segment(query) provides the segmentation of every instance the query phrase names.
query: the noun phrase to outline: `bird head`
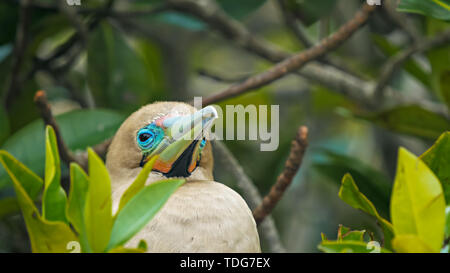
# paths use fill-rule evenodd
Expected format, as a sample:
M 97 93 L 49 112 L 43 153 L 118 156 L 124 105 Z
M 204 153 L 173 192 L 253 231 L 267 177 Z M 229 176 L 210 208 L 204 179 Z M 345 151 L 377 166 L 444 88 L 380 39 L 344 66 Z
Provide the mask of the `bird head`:
M 107 154 L 106 165 L 110 173 L 112 181 L 135 177 L 146 163 L 157 155 L 151 175 L 156 180 L 166 177 L 182 177 L 200 179 L 212 179 L 212 154 L 210 145 L 205 136 L 205 132 L 208 132 L 217 116 L 216 110 L 211 106 L 198 110 L 187 104 L 179 102 L 157 102 L 141 108 L 124 121 L 114 137 Z

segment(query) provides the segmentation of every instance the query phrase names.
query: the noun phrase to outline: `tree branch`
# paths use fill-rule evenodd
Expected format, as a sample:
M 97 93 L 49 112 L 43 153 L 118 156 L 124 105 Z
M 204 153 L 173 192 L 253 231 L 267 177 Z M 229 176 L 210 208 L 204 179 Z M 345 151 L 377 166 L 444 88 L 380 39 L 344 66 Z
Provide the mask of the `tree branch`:
M 305 31 L 302 26 L 298 24 L 296 17 L 288 10 L 285 0 L 277 0 L 278 4 L 283 15 L 283 19 L 284 19 L 286 25 L 303 45 L 305 48 L 309 48 L 313 46 L 314 43 L 310 39 L 305 32 Z
M 387 100 L 382 103 L 374 99 L 374 87 L 376 83 L 372 81 L 366 81 L 352 75 L 334 67 L 313 61 L 303 67 L 301 71 L 295 73 L 314 82 L 317 82 L 365 106 L 380 108 L 383 106 L 392 106 L 392 104 L 415 104 L 434 112 L 444 115 L 448 115 L 448 111 L 444 104 L 438 103 L 416 96 L 406 95 L 391 88 L 386 88 L 385 93 Z M 187 13 L 200 19 L 216 30 L 220 32 L 223 36 L 249 52 L 274 63 L 279 62 L 291 56 L 289 53 L 279 50 L 270 43 L 262 39 L 255 37 L 238 21 L 233 19 L 211 2 L 206 0 L 202 1 L 202 5 L 198 4 L 197 1 L 187 0 L 170 0 L 171 8 L 180 12 Z
M 103 7 L 95 9 L 96 13 L 89 20 L 85 27 L 82 21 L 77 15 L 75 11 L 66 11 L 64 5 L 66 4 L 62 2 L 60 4 L 51 6 L 43 4 L 45 9 L 57 11 L 60 9 L 63 14 L 65 14 L 74 26 L 77 31 L 62 44 L 50 53 L 48 57 L 42 59 L 34 56 L 33 65 L 21 82 L 25 82 L 33 78 L 37 72 L 42 70 L 47 71 L 59 82 L 68 83 L 68 81 L 63 79 L 63 74 L 74 64 L 82 50 L 82 48 L 86 46 L 87 41 L 86 41 L 88 32 L 94 29 L 107 14 L 111 9 L 114 3 L 114 0 L 108 0 Z M 72 92 L 71 92 L 74 99 L 76 99 L 83 107 L 87 103 L 80 97 Z M 54 63 L 58 63 L 59 59 L 63 57 L 67 57 L 66 62 L 56 67 L 55 68 Z M 42 3 L 31 3 L 30 8 L 34 8 L 39 7 Z M 17 95 L 18 92 L 13 92 L 10 97 L 9 102 L 13 99 L 13 95 Z M 81 39 L 82 46 L 76 46 Z M 69 57 L 65 56 L 71 52 Z
M 298 21 L 295 15 L 291 14 L 293 13 L 288 10 L 285 0 L 277 0 L 284 19 L 286 25 L 296 37 L 303 45 L 306 48 L 310 48 L 314 46 L 314 42 L 308 37 L 302 25 Z M 344 71 L 355 76 L 358 75 L 351 71 L 340 62 L 336 60 L 330 56 L 325 55 L 317 60 L 323 63 L 332 66 L 336 68 Z
M 234 42 L 239 46 L 250 52 L 270 61 L 275 63 L 280 62 L 291 56 L 291 55 L 278 49 L 271 44 L 264 40 L 253 36 L 240 22 L 230 17 L 222 10 L 213 3 L 215 2 L 205 1 L 201 6 L 197 1 L 181 0 L 173 0 L 169 2 L 171 8 L 180 12 L 187 13 L 200 19 L 221 33 L 226 38 Z M 362 95 L 372 91 L 361 87 L 368 85 L 367 83 L 356 77 L 330 66 L 326 66 L 313 62 L 303 68 L 301 73 L 296 72 L 302 76 L 330 87 L 362 103 L 370 102 L 371 100 Z
M 56 136 L 58 147 L 59 153 L 62 160 L 67 164 L 74 162 L 78 164 L 87 171 L 88 161 L 87 152 L 83 152 L 79 154 L 74 155 L 70 150 L 65 143 L 63 139 L 58 125 L 51 111 L 50 105 L 47 99 L 45 91 L 40 90 L 35 93 L 34 101 L 39 110 L 45 125 L 49 125 L 53 127 Z M 99 156 L 104 157 L 110 144 L 111 144 L 112 138 L 104 141 L 94 146 L 93 145 L 93 149 Z
M 247 175 L 237 160 L 222 142 L 215 140 L 217 141 L 212 142 L 215 154 L 219 161 L 219 165 L 231 174 L 237 180 L 237 186 L 241 191 L 244 198 L 251 209 L 255 208 L 262 202 L 262 198 L 255 185 Z M 259 226 L 261 236 L 269 243 L 269 252 L 286 252 L 279 237 L 279 234 L 276 228 L 273 218 L 269 215 Z
M 395 74 L 406 61 L 416 53 L 422 53 L 430 50 L 436 48 L 444 46 L 450 44 L 450 31 L 446 31 L 439 34 L 434 37 L 421 42 L 416 43 L 392 57 L 385 63 L 381 70 L 382 71 L 377 84 L 374 89 L 374 93 L 377 98 L 383 98 L 383 91 L 390 82 Z
M 69 21 L 73 26 L 76 30 L 81 41 L 84 46 L 87 45 L 87 39 L 88 31 L 86 27 L 83 23 L 81 17 L 80 19 L 76 12 L 73 8 L 69 7 L 65 1 L 58 1 L 57 7 L 60 12 L 66 16 Z
M 365 4 L 360 11 L 358 11 L 354 18 L 340 28 L 332 35 L 324 39 L 318 44 L 304 51 L 298 53 L 286 59 L 263 73 L 251 77 L 242 83 L 236 84 L 222 91 L 205 98 L 203 101 L 206 104 L 210 104 L 230 98 L 255 89 L 268 84 L 280 78 L 289 73 L 302 67 L 309 62 L 319 58 L 328 52 L 336 48 L 349 38 L 352 34 L 365 24 L 371 12 L 375 11 L 375 6 L 372 6 Z
M 10 107 L 12 99 L 16 94 L 20 88 L 20 80 L 19 82 L 20 72 L 27 45 L 28 37 L 28 33 L 30 17 L 30 9 L 29 5 L 31 4 L 32 0 L 21 0 L 20 5 L 19 17 L 16 30 L 16 34 L 14 47 L 12 55 L 12 63 L 9 81 L 5 92 L 4 101 L 5 107 Z
M 408 17 L 403 13 L 401 13 L 396 10 L 398 5 L 399 1 L 395 0 L 385 0 L 384 3 L 383 7 L 386 12 L 393 22 L 398 26 L 408 35 L 411 40 L 415 42 L 420 41 L 421 37 L 414 26 L 408 22 Z
M 308 144 L 308 130 L 306 126 L 301 126 L 298 131 L 296 137 L 292 142 L 290 153 L 285 165 L 283 172 L 278 176 L 276 183 L 272 187 L 269 193 L 265 196 L 263 200 L 253 211 L 253 215 L 257 223 L 259 223 L 265 219 L 272 211 L 275 206 L 279 201 L 282 197 L 284 193 L 287 188 L 291 183 L 293 179 L 300 167 Z
M 164 3 L 159 3 L 157 4 L 153 4 L 150 8 L 144 7 L 139 9 L 131 10 L 123 10 L 125 11 L 117 10 L 112 10 L 110 7 L 109 9 L 81 7 L 71 7 L 69 8 L 74 11 L 72 12 L 81 15 L 93 15 L 91 14 L 99 15 L 103 17 L 109 16 L 116 17 L 134 17 L 147 16 L 167 9 L 167 5 Z M 31 3 L 30 7 L 36 9 L 44 10 L 48 12 L 56 12 L 60 11 L 59 5 L 52 4 L 48 3 L 39 2 Z M 18 0 L 6 0 L 14 4 L 18 4 Z M 66 5 L 65 1 L 61 1 L 65 6 Z M 109 3 L 109 7 L 113 6 Z M 108 5 L 105 5 L 106 8 Z
M 218 82 L 229 83 L 238 82 L 242 82 L 248 79 L 252 75 L 244 75 L 234 76 L 236 77 L 220 75 L 219 74 L 208 70 L 202 69 L 198 69 L 197 72 L 197 74 L 204 77 L 209 78 L 213 80 Z
M 84 168 L 88 165 L 76 159 L 67 146 L 63 140 L 60 132 L 59 127 L 51 111 L 51 109 L 47 99 L 46 94 L 44 91 L 41 90 L 36 92 L 34 99 L 34 101 L 38 108 L 40 112 L 45 125 L 49 125 L 52 126 L 55 132 L 59 153 L 63 162 L 69 165 L 71 162 L 75 162 Z

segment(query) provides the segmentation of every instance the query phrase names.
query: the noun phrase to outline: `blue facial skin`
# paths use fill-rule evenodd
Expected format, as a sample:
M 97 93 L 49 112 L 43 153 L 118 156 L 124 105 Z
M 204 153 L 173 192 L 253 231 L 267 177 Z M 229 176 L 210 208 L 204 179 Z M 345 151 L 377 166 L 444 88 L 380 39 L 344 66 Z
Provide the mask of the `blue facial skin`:
M 155 124 L 153 123 L 152 123 L 148 125 L 139 130 L 137 134 L 137 143 L 144 153 L 148 153 L 150 152 L 159 145 L 159 143 L 163 140 L 165 133 L 164 135 L 164 130 Z
M 152 123 L 140 129 L 137 134 L 136 139 L 137 143 L 139 147 L 142 151 L 143 157 L 140 163 L 140 166 L 143 167 L 145 158 L 157 147 L 164 138 L 165 134 L 164 130 L 160 127 L 155 124 L 156 123 Z M 201 158 L 201 153 L 206 144 L 206 140 L 204 137 L 199 144 L 199 152 L 197 162 L 199 162 Z
M 206 140 L 207 139 L 203 138 L 200 144 L 200 149 L 203 149 L 206 144 Z

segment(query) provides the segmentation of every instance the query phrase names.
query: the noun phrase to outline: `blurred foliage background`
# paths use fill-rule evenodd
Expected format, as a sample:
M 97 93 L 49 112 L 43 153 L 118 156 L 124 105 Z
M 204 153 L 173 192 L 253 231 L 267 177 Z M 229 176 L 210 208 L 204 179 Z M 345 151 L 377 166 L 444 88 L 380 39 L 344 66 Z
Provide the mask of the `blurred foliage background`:
M 45 90 L 65 141 L 72 151 L 80 152 L 113 136 L 122 121 L 141 106 L 159 100 L 189 101 L 195 96 L 206 96 L 270 67 L 272 63 L 258 57 L 239 46 L 239 42 L 224 38 L 211 24 L 181 9 L 167 8 L 164 0 L 81 0 L 79 5 L 67 5 L 78 1 L 36 0 L 32 1 L 0 0 L 0 94 L 3 100 L 0 110 L 0 148 L 6 150 L 38 174 L 44 175 L 44 126 L 33 100 L 36 90 Z M 222 106 L 228 104 L 280 105 L 280 146 L 275 152 L 260 152 L 258 141 L 229 141 L 225 142 L 263 195 L 267 193 L 281 171 L 289 151 L 290 145 L 299 125 L 308 125 L 310 145 L 300 171 L 273 214 L 284 246 L 291 252 L 316 252 L 321 232 L 335 238 L 338 224 L 371 230 L 379 235 L 379 229 L 373 220 L 342 202 L 337 194 L 342 175 L 350 172 L 360 188 L 374 203 L 384 217 L 388 217 L 389 203 L 398 147 L 403 146 L 416 154 L 424 152 L 441 133 L 450 129 L 450 122 L 445 104 L 450 104 L 450 47 L 448 40 L 444 46 L 415 54 L 396 71 L 388 85 L 395 91 L 422 101 L 429 101 L 440 108 L 425 109 L 411 104 L 406 105 L 373 97 L 372 105 L 394 105 L 388 108 L 370 107 L 334 89 L 331 84 L 320 83 L 297 75 L 289 75 L 256 91 L 221 102 Z M 376 83 L 386 62 L 413 45 L 449 29 L 450 10 L 429 11 L 435 8 L 432 4 L 416 11 L 423 14 L 399 13 L 394 5 L 384 5 L 384 1 L 365 26 L 337 50 L 327 55 L 327 59 L 346 73 L 368 83 Z M 353 0 L 229 0 L 199 1 L 199 5 L 216 4 L 231 18 L 244 25 L 252 34 L 287 52 L 297 52 L 305 49 L 305 44 L 286 23 L 288 15 L 312 44 L 334 32 L 339 26 L 350 19 L 365 1 Z M 14 208 L 14 191 L 4 170 L 0 167 L 0 252 L 30 252 L 23 220 Z M 216 180 L 237 189 L 232 177 L 215 165 Z M 68 179 L 67 165 L 62 174 Z M 21 2 L 29 5 L 21 8 Z M 449 5 L 448 1 L 437 1 Z

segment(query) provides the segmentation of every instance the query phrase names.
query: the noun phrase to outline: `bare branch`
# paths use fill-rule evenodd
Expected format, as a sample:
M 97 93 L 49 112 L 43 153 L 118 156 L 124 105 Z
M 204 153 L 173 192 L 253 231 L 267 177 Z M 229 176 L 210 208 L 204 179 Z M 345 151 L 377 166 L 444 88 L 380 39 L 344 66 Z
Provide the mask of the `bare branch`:
M 414 26 L 409 22 L 408 21 L 408 17 L 403 13 L 401 13 L 396 10 L 398 5 L 399 0 L 385 0 L 384 3 L 383 7 L 386 12 L 394 23 L 398 26 L 408 35 L 411 40 L 415 42 L 420 41 L 421 37 Z
M 382 103 L 375 101 L 373 92 L 376 83 L 372 81 L 366 81 L 346 72 L 329 65 L 324 64 L 313 61 L 303 67 L 301 71 L 295 73 L 307 79 L 321 84 L 353 100 L 358 103 L 371 108 L 380 108 L 384 106 L 392 107 L 393 105 L 404 104 L 414 104 L 436 113 L 447 116 L 448 112 L 447 108 L 444 104 L 431 101 L 419 96 L 406 95 L 389 87 L 386 88 L 385 93 L 386 100 Z M 187 13 L 200 19 L 221 33 L 223 36 L 249 52 L 275 63 L 290 57 L 289 53 L 280 50 L 265 40 L 255 37 L 246 29 L 244 25 L 228 16 L 220 9 L 207 4 L 209 2 L 204 0 L 203 5 L 199 5 L 196 1 L 182 0 L 172 0 L 172 8 L 181 12 Z
M 66 164 L 70 164 L 71 162 L 75 162 L 84 168 L 87 166 L 85 162 L 81 162 L 76 159 L 63 140 L 60 132 L 59 127 L 51 111 L 51 109 L 47 99 L 46 94 L 44 91 L 41 90 L 36 92 L 34 100 L 40 112 L 45 125 L 49 125 L 53 127 L 56 136 L 59 153 L 62 159 Z
M 50 105 L 47 99 L 45 91 L 40 90 L 35 93 L 34 101 L 38 108 L 40 112 L 45 125 L 49 125 L 53 127 L 56 136 L 58 147 L 59 153 L 62 160 L 67 164 L 74 162 L 78 164 L 86 170 L 88 165 L 88 161 L 87 152 L 83 152 L 79 154 L 74 155 L 70 150 L 65 143 L 63 139 L 58 125 L 51 111 Z M 93 149 L 99 156 L 104 157 L 106 154 L 108 148 L 111 143 L 112 139 L 106 139 L 106 140 L 94 146 L 93 145 Z
M 197 72 L 199 75 L 204 77 L 209 78 L 215 81 L 220 82 L 226 83 L 242 82 L 248 79 L 248 78 L 252 76 L 248 74 L 247 75 L 243 75 L 235 76 L 234 77 L 230 76 L 219 75 L 219 74 L 208 70 L 202 69 L 198 69 Z
M 219 141 L 212 142 L 214 149 L 214 153 L 219 160 L 219 164 L 235 178 L 237 182 L 237 186 L 241 191 L 244 198 L 247 202 L 251 210 L 254 209 L 262 202 L 262 198 L 254 184 L 244 171 L 242 167 L 236 159 L 223 143 Z M 270 215 L 259 225 L 260 234 L 269 244 L 270 252 L 286 252 L 280 240 L 278 231 L 277 230 L 273 219 Z
M 296 37 L 304 46 L 305 48 L 309 48 L 313 47 L 314 43 L 306 34 L 304 28 L 301 23 L 297 20 L 296 16 L 289 11 L 286 5 L 286 0 L 278 0 L 279 5 L 286 25 Z M 325 55 L 318 59 L 321 63 L 324 63 L 344 71 L 357 77 L 357 74 L 353 72 L 345 66 L 345 64 L 330 56 Z
M 313 46 L 314 43 L 310 39 L 305 32 L 305 31 L 302 26 L 298 24 L 298 22 L 296 18 L 288 9 L 285 0 L 278 0 L 278 3 L 283 14 L 283 18 L 286 24 L 292 32 L 303 45 L 305 48 L 309 48 Z
M 434 37 L 421 42 L 416 43 L 392 57 L 385 63 L 381 70 L 382 71 L 377 84 L 374 89 L 374 93 L 377 98 L 383 97 L 383 91 L 387 85 L 388 85 L 395 74 L 404 63 L 413 55 L 417 53 L 422 53 L 430 50 L 436 48 L 444 46 L 450 44 L 450 31 L 446 31 L 437 35 Z
M 125 11 L 111 9 L 113 3 L 106 3 L 105 8 L 73 7 L 73 6 L 69 8 L 74 11 L 72 12 L 81 15 L 93 15 L 91 14 L 99 15 L 103 17 L 109 16 L 116 17 L 136 17 L 147 16 L 167 9 L 167 5 L 164 3 L 153 4 L 151 7 L 143 7 L 139 9 L 131 10 L 123 10 Z M 56 12 L 61 11 L 59 5 L 41 2 L 33 2 L 29 7 L 36 9 L 44 10 L 48 12 Z M 18 0 L 6 0 L 12 3 L 17 4 Z M 64 4 L 65 4 L 65 1 L 59 1 Z
M 4 101 L 6 107 L 9 107 L 14 96 L 16 96 L 22 86 L 19 80 L 20 74 L 27 45 L 28 37 L 28 33 L 30 17 L 30 9 L 29 5 L 31 4 L 32 0 L 21 0 L 20 5 L 19 17 L 16 30 L 16 34 L 14 47 L 12 55 L 12 63 L 9 81 L 5 92 Z
M 318 44 L 304 51 L 298 53 L 288 58 L 266 71 L 260 74 L 254 76 L 241 83 L 233 85 L 230 87 L 222 91 L 205 98 L 203 101 L 206 104 L 210 104 L 227 99 L 258 88 L 268 84 L 284 76 L 289 73 L 302 67 L 309 62 L 318 59 L 326 53 L 336 48 L 349 38 L 356 31 L 365 24 L 371 12 L 375 11 L 375 6 L 371 6 L 366 4 L 357 13 L 354 18 L 340 28 L 332 35 L 324 39 Z
M 284 193 L 287 188 L 291 183 L 293 179 L 300 167 L 308 144 L 308 130 L 306 126 L 301 126 L 298 131 L 296 137 L 292 142 L 290 153 L 285 165 L 283 172 L 278 176 L 276 183 L 272 187 L 270 191 L 264 198 L 262 202 L 253 211 L 253 215 L 257 223 L 259 223 L 265 219 L 272 211 L 275 206 L 279 201 L 282 197 Z
M 59 11 L 65 15 L 69 21 L 74 27 L 78 33 L 79 36 L 82 43 L 85 45 L 87 44 L 87 39 L 88 31 L 85 25 L 79 17 L 74 9 L 68 6 L 65 2 L 66 1 L 58 1 L 58 2 L 57 6 Z

